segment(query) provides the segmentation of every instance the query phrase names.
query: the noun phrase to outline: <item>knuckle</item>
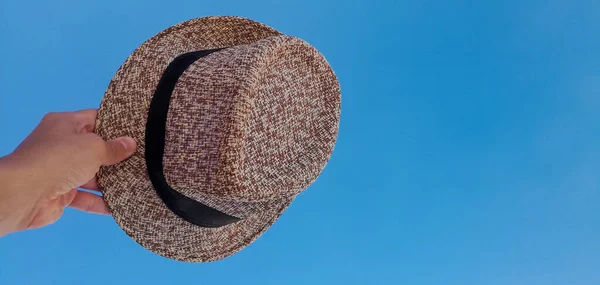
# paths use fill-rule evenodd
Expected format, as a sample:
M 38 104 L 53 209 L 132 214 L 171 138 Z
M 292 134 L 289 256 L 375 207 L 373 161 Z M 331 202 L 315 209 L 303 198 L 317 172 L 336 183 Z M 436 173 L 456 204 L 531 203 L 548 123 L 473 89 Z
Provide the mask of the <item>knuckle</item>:
M 46 114 L 45 114 L 42 119 L 42 121 L 48 122 L 49 121 L 53 121 L 59 117 L 60 117 L 61 113 L 57 112 L 51 112 Z
M 47 125 L 63 125 L 61 126 L 73 124 L 74 118 L 75 118 L 73 113 L 67 112 L 52 112 L 45 114 L 42 118 L 41 123 L 43 123 Z
M 88 116 L 80 112 L 73 112 L 75 113 L 71 113 L 72 118 L 77 122 L 82 124 L 86 124 L 88 120 Z

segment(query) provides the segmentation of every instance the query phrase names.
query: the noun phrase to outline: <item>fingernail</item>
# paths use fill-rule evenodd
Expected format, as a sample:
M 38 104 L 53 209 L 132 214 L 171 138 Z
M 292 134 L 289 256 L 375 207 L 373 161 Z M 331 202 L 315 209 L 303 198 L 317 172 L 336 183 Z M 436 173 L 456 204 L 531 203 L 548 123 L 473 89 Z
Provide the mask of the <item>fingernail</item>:
M 130 154 L 134 152 L 136 148 L 136 141 L 132 138 L 128 137 L 124 137 L 119 139 L 120 142 L 124 147 L 128 154 Z

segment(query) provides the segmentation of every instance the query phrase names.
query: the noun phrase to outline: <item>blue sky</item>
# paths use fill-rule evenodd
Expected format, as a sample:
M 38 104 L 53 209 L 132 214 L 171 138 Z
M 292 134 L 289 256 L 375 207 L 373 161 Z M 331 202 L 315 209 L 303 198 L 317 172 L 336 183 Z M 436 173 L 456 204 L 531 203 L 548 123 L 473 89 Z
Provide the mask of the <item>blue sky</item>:
M 572 0 L 496 1 L 287 0 L 159 1 L 27 1 L 5 0 L 0 2 L 0 155 L 7 154 L 28 134 L 46 112 L 97 107 L 112 75 L 133 49 L 160 30 L 190 18 L 212 15 L 237 15 L 252 18 L 310 42 L 325 55 L 339 77 L 343 91 L 341 129 L 334 155 L 319 180 L 301 196 L 266 234 L 239 254 L 213 264 L 186 264 L 164 259 L 143 249 L 125 235 L 111 219 L 68 210 L 60 222 L 43 229 L 16 234 L 0 239 L 0 284 L 177 284 L 185 282 L 208 284 L 600 284 L 600 236 L 600 113 L 600 2 Z

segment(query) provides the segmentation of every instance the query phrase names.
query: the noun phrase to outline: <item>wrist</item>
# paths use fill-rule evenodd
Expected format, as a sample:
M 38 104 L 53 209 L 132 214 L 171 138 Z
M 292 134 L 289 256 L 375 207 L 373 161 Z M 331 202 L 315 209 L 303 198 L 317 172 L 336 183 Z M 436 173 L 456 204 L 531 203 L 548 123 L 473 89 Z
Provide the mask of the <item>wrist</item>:
M 0 237 L 9 233 L 20 230 L 23 226 L 25 213 L 32 207 L 26 197 L 26 191 L 28 186 L 23 184 L 28 180 L 23 177 L 28 171 L 26 165 L 11 155 L 0 157 Z

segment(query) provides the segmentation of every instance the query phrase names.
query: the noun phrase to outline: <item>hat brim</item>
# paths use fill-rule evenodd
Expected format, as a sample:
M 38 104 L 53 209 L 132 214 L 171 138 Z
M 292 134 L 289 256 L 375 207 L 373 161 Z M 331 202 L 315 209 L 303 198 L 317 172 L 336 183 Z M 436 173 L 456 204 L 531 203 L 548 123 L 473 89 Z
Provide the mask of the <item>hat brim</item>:
M 270 227 L 290 204 L 291 199 L 274 201 L 263 211 L 232 224 L 217 228 L 205 228 L 194 225 L 179 217 L 166 207 L 154 189 L 148 177 L 144 156 L 145 150 L 145 128 L 149 106 L 154 90 L 163 71 L 173 58 L 186 52 L 227 47 L 251 43 L 268 37 L 282 35 L 278 31 L 252 20 L 235 17 L 207 17 L 188 21 L 169 28 L 151 38 L 135 50 L 120 68 L 112 79 L 101 104 L 96 123 L 96 133 L 107 140 L 123 136 L 132 136 L 138 141 L 138 148 L 131 158 L 114 166 L 102 167 L 98 175 L 98 183 L 112 215 L 120 227 L 133 239 L 142 246 L 162 256 L 178 260 L 192 262 L 214 261 L 231 255 L 247 246 Z
M 123 229 L 125 233 L 142 246 L 164 257 L 190 262 L 202 262 L 218 260 L 232 255 L 251 243 L 262 234 L 273 224 L 289 205 L 292 200 L 275 204 L 268 210 L 249 217 L 241 221 L 219 228 L 205 228 L 194 225 L 180 218 L 164 206 L 146 175 L 136 179 L 134 172 L 143 161 L 137 156 L 118 165 L 115 170 L 120 174 L 106 176 L 102 184 L 111 186 L 103 188 L 104 196 L 112 215 L 119 226 Z

